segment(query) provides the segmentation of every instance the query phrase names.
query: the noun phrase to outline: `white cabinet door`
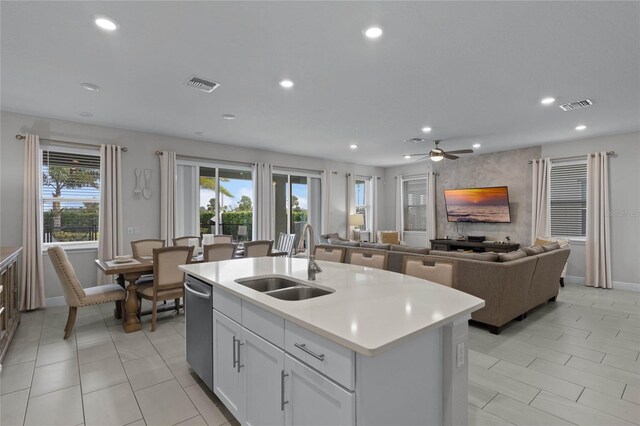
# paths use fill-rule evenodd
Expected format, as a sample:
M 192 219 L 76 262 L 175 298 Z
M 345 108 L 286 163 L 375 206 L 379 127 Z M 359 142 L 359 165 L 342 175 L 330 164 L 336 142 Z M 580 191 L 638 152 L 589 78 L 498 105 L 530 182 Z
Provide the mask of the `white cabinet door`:
M 244 381 L 241 372 L 243 363 L 240 354 L 242 350 L 242 328 L 239 324 L 213 309 L 213 346 L 214 378 L 213 382 L 215 393 L 234 416 L 238 420 L 242 422 L 244 418 Z
M 355 397 L 353 393 L 346 390 L 329 379 L 287 354 L 285 358 L 285 373 L 289 375 L 286 377 L 285 396 L 287 402 L 285 406 L 285 425 L 290 426 L 326 425 L 343 426 L 355 424 Z
M 243 335 L 242 360 L 244 365 L 242 369 L 245 380 L 245 424 L 250 426 L 267 425 L 284 425 L 284 351 L 280 349 L 244 328 Z

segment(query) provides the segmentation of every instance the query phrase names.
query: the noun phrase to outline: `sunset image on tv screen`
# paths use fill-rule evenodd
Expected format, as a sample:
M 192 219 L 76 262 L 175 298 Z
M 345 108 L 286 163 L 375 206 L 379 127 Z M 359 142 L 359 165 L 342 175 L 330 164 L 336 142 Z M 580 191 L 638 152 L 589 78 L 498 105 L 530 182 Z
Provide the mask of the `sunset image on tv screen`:
M 506 186 L 500 187 L 478 188 L 444 190 L 448 222 L 478 222 L 501 223 L 510 223 L 510 217 L 508 190 Z

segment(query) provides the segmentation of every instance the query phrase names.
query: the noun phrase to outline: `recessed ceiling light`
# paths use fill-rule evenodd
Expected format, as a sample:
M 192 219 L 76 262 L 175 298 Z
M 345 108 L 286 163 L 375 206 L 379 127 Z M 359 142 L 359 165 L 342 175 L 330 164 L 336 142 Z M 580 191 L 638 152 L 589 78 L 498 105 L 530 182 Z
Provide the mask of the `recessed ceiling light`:
M 404 159 L 411 159 L 412 158 L 411 155 L 404 155 Z
M 348 147 L 353 150 L 354 150 L 358 148 L 358 145 L 356 144 L 352 144 Z
M 81 83 L 81 87 L 85 89 L 86 90 L 96 92 L 101 90 L 101 87 L 95 84 L 91 83 Z
M 284 79 L 279 82 L 279 83 L 281 87 L 286 88 L 292 88 L 294 85 L 293 81 L 292 81 L 288 79 Z
M 477 143 L 475 143 L 474 145 L 473 143 L 473 148 L 477 149 L 481 147 L 481 144 Z
M 582 131 L 586 129 L 588 127 L 585 125 L 579 125 L 575 127 L 575 130 L 580 131 Z
M 381 28 L 376 26 L 372 26 L 364 30 L 364 34 L 367 38 L 372 39 L 376 39 L 380 37 L 383 33 L 383 32 Z
M 100 28 L 107 31 L 115 31 L 118 27 L 118 26 L 112 19 L 102 16 L 100 17 L 96 17 L 94 21 L 95 24 Z
M 198 136 L 203 136 L 205 133 L 201 131 L 195 131 L 194 134 Z
M 233 120 L 237 117 L 235 115 L 231 114 L 223 114 L 222 117 L 227 120 Z
M 555 102 L 555 98 L 551 97 L 547 97 L 542 99 L 541 99 L 540 103 L 544 105 L 549 105 L 554 103 Z
M 422 128 L 422 132 L 427 133 L 431 132 L 432 130 L 432 128 L 427 126 Z
M 84 112 L 78 112 L 78 115 L 84 117 L 92 117 L 94 113 L 86 112 L 82 111 Z

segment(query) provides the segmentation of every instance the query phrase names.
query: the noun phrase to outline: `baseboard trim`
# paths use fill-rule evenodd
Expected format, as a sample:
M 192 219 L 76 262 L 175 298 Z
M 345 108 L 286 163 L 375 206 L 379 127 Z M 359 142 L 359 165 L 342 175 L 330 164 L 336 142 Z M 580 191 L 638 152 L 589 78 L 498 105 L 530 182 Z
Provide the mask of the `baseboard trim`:
M 64 306 L 68 305 L 67 304 L 65 299 L 64 296 L 57 296 L 59 297 L 54 297 L 46 298 L 45 301 L 47 307 Z
M 640 283 L 634 283 L 618 281 L 613 281 L 613 289 L 632 291 L 640 292 Z M 581 285 L 585 285 L 585 277 L 575 276 L 566 276 L 564 281 L 568 284 Z

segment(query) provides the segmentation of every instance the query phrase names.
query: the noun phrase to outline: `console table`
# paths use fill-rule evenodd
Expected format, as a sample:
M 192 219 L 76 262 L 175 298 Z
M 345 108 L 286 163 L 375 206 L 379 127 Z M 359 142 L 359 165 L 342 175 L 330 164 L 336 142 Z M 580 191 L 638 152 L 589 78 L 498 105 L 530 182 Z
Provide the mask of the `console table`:
M 480 242 L 471 242 L 464 240 L 463 241 L 451 239 L 430 239 L 432 249 L 435 250 L 451 251 L 464 250 L 471 250 L 475 252 L 483 252 L 490 251 L 500 253 L 505 253 L 517 250 L 520 245 L 516 243 Z

